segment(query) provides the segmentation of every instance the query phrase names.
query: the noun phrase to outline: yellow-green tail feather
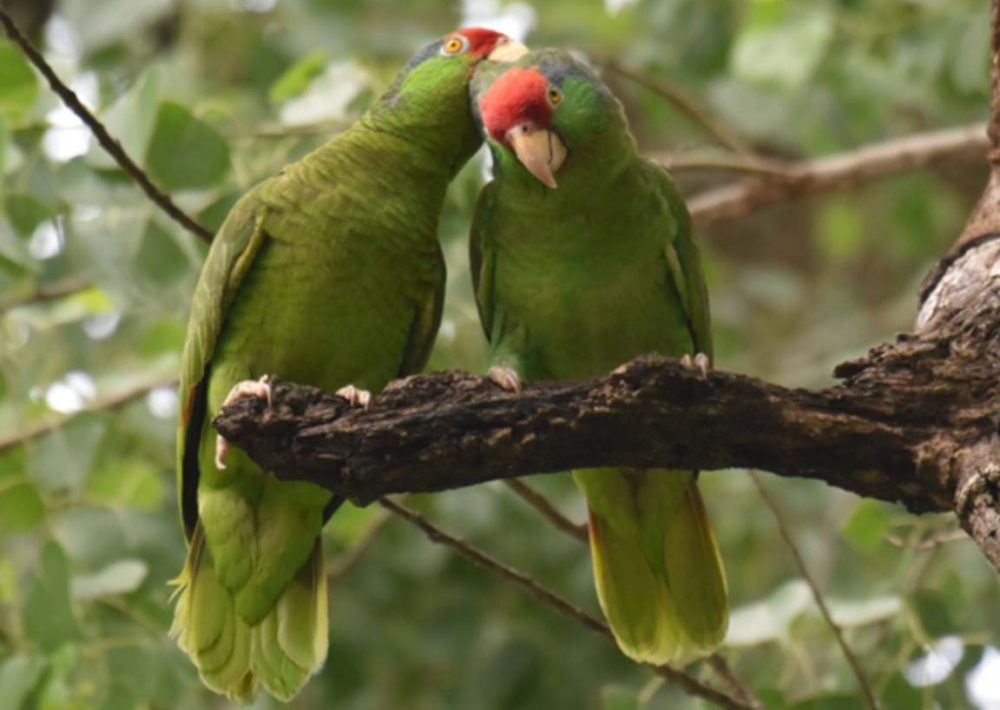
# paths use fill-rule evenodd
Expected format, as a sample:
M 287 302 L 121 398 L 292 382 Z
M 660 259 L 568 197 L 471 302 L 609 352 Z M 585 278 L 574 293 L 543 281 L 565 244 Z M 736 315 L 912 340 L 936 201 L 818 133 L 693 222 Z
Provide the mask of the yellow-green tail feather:
M 723 640 L 728 624 L 728 594 L 720 555 L 701 497 L 691 474 L 666 471 L 613 471 L 607 469 L 575 472 L 587 495 L 590 511 L 590 537 L 594 575 L 599 601 L 622 652 L 635 660 L 657 664 L 672 662 L 707 654 Z
M 181 574 L 175 579 L 177 604 L 171 634 L 196 666 L 206 687 L 244 704 L 253 700 L 259 684 L 277 699 L 285 701 L 294 697 L 325 659 L 328 639 L 327 589 L 319 538 L 306 563 L 293 578 L 272 608 L 259 623 L 251 626 L 237 613 L 233 593 L 220 582 L 213 567 L 199 525 L 192 538 L 187 560 Z

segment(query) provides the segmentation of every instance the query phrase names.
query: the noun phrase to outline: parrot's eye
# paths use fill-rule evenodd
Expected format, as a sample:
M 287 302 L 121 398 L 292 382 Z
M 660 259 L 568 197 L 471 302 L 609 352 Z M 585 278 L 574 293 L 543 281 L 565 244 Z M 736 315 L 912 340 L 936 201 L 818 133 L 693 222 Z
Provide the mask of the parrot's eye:
M 562 99 L 562 95 L 560 90 L 553 86 L 548 88 L 547 97 L 548 101 L 552 107 L 558 106 Z
M 447 39 L 446 39 L 441 49 L 441 54 L 446 56 L 459 54 L 467 51 L 469 47 L 469 43 L 468 39 L 461 35 L 454 35 Z

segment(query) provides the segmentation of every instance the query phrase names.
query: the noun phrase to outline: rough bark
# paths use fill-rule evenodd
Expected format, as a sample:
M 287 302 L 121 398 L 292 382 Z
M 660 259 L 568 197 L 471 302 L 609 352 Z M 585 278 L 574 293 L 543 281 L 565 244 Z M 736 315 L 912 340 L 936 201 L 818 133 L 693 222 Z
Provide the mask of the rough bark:
M 523 475 L 597 466 L 670 466 L 701 469 L 758 468 L 782 475 L 814 478 L 867 497 L 900 502 L 913 512 L 953 511 L 993 564 L 1000 570 L 1000 238 L 1000 181 L 994 176 L 960 240 L 925 281 L 915 332 L 872 349 L 866 357 L 840 365 L 835 373 L 842 383 L 819 391 L 786 388 L 749 377 L 716 371 L 704 378 L 669 359 L 653 355 L 639 358 L 605 377 L 582 383 L 539 383 L 518 394 L 505 393 L 481 377 L 455 372 L 411 377 L 391 384 L 366 411 L 348 408 L 344 400 L 312 388 L 276 382 L 272 408 L 260 400 L 244 400 L 226 409 L 215 422 L 220 432 L 281 478 L 312 481 L 364 504 L 389 493 L 437 491 Z
M 391 385 L 367 411 L 349 410 L 343 400 L 314 389 L 279 383 L 270 409 L 261 400 L 244 400 L 224 410 L 214 423 L 220 432 L 281 478 L 313 481 L 363 504 L 388 493 L 434 491 L 529 474 L 609 465 L 711 469 L 738 467 L 760 468 L 782 475 L 815 478 L 864 496 L 900 502 L 913 512 L 952 511 L 995 567 L 1000 568 L 1000 154 L 1000 0 L 993 1 L 992 116 L 988 124 L 990 179 L 960 238 L 923 283 L 914 334 L 905 334 L 836 369 L 840 385 L 817 391 L 790 389 L 743 376 L 714 371 L 704 378 L 656 355 L 637 359 L 608 376 L 584 383 L 537 384 L 516 395 L 502 392 L 478 376 L 456 373 L 412 377 Z M 770 198 L 757 181 L 725 205 Z M 917 145 L 904 158 L 928 154 Z M 835 181 L 843 171 L 836 163 L 829 172 Z M 702 203 L 696 204 L 703 216 L 716 214 Z

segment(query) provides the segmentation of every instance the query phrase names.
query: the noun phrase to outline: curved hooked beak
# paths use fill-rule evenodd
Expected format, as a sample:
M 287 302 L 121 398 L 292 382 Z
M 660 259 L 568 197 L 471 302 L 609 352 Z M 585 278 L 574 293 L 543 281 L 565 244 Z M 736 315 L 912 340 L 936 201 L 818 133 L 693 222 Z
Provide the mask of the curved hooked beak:
M 515 40 L 508 38 L 501 38 L 495 45 L 491 52 L 487 56 L 487 60 L 500 63 L 508 63 L 516 61 L 529 52 L 528 48 L 523 44 Z
M 552 189 L 557 189 L 557 184 L 554 175 L 564 162 L 567 152 L 562 140 L 553 132 L 543 128 L 533 121 L 525 121 L 508 130 L 505 136 L 509 144 L 524 167 L 542 183 Z

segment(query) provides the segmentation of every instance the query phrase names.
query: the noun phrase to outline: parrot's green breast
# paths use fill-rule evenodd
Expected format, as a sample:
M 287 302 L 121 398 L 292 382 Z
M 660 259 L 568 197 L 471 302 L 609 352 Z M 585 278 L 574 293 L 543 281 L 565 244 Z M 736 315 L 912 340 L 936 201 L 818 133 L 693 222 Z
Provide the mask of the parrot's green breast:
M 653 351 L 676 356 L 692 350 L 692 338 L 669 277 L 664 236 L 670 232 L 672 217 L 657 210 L 655 201 L 637 201 L 633 192 L 625 200 L 603 199 L 600 209 L 560 207 L 554 190 L 551 210 L 542 205 L 539 212 L 507 210 L 497 213 L 497 231 L 504 235 L 498 249 L 494 276 L 498 317 L 509 333 L 499 333 L 498 346 L 510 335 L 521 344 L 523 375 L 527 378 L 581 379 L 603 374 L 636 356 Z

